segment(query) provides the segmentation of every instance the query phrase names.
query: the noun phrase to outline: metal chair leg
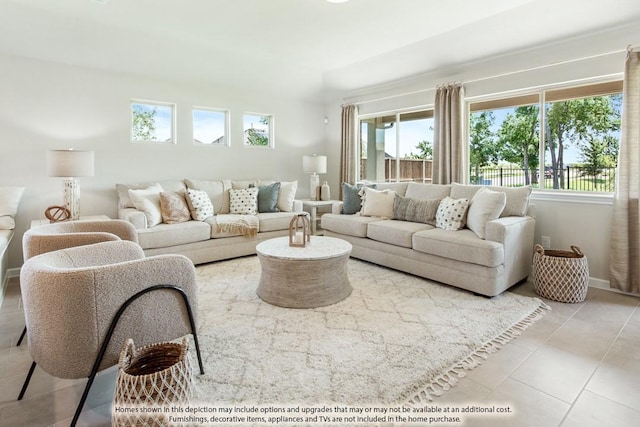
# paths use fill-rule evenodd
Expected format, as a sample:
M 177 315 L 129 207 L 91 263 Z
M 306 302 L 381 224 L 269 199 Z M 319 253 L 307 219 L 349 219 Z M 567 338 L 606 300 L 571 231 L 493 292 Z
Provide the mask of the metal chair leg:
M 185 304 L 189 318 L 190 325 L 196 349 L 199 366 L 201 374 L 204 374 L 203 365 L 196 331 L 195 322 L 190 304 L 187 296 L 183 289 L 173 285 L 156 285 L 145 289 L 137 293 L 128 299 L 119 309 L 113 318 L 99 352 L 93 366 L 86 385 L 71 423 L 69 427 L 75 427 L 81 413 L 90 389 L 97 374 L 100 365 L 105 354 L 114 331 L 121 316 L 131 303 L 144 294 L 157 290 L 167 289 L 176 291 L 181 295 Z
M 27 330 L 26 326 L 25 326 L 19 339 L 16 345 L 16 346 L 20 346 L 22 341 L 24 338 L 26 334 Z
M 17 400 L 22 400 L 23 397 L 29 384 L 31 378 L 33 374 L 36 367 L 36 363 L 35 360 L 32 364 L 25 380 L 22 387 Z

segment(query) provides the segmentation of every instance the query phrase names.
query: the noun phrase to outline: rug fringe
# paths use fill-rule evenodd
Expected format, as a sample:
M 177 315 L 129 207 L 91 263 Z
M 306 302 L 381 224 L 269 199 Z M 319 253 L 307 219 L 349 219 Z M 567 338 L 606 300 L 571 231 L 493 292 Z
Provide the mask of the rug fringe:
M 539 299 L 539 306 L 530 314 L 490 341 L 486 343 L 470 355 L 447 370 L 427 385 L 415 388 L 408 392 L 409 398 L 401 398 L 400 404 L 403 406 L 414 407 L 432 401 L 434 397 L 440 396 L 450 389 L 458 383 L 458 378 L 462 378 L 466 376 L 466 371 L 470 371 L 480 365 L 483 361 L 487 360 L 489 354 L 495 353 L 511 341 L 519 336 L 532 324 L 543 316 L 545 312 L 551 310 L 551 307 Z

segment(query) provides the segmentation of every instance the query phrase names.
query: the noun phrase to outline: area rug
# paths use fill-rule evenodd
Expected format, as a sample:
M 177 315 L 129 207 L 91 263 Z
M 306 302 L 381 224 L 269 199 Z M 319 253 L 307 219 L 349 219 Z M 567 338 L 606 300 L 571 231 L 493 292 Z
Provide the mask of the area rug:
M 276 307 L 262 301 L 256 294 L 260 273 L 259 258 L 252 256 L 197 267 L 199 293 L 199 336 L 206 374 L 196 378 L 195 401 L 214 403 L 218 405 L 330 405 L 418 405 L 449 389 L 462 376 L 515 337 L 549 308 L 539 299 L 506 292 L 494 298 L 486 298 L 410 275 L 353 259 L 349 260 L 349 277 L 354 290 L 347 299 L 331 306 L 313 309 L 292 309 Z

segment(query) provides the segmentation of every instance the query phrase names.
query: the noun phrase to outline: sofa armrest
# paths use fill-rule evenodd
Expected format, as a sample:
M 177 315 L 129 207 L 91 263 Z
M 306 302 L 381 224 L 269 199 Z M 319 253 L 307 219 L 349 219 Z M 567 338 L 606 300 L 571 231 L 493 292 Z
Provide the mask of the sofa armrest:
M 118 218 L 130 222 L 138 230 L 148 228 L 147 219 L 144 213 L 133 208 L 124 208 L 118 210 Z
M 528 216 L 519 217 L 515 216 L 509 216 L 487 222 L 486 233 L 486 240 L 498 242 L 502 244 L 504 248 L 504 260 L 505 272 L 508 276 L 509 283 L 515 283 L 525 278 L 530 274 L 532 265 L 535 228 L 535 218 Z
M 343 206 L 344 205 L 343 201 L 337 201 L 339 202 L 334 202 L 332 205 L 332 214 L 342 214 Z
M 294 200 L 293 205 L 293 212 L 303 212 L 303 202 L 300 200 Z

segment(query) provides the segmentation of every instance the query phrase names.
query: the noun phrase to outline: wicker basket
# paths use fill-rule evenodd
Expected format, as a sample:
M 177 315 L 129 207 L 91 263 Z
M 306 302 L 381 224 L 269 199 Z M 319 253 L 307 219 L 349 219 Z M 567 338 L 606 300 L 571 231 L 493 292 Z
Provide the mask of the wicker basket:
M 567 303 L 576 303 L 584 301 L 587 293 L 589 277 L 588 260 L 577 246 L 571 246 L 572 251 L 554 250 L 546 250 L 540 245 L 536 243 L 533 264 L 534 287 L 537 294 L 547 299 Z
M 123 348 L 120 356 L 113 407 L 112 426 L 170 426 L 167 417 L 163 414 L 164 408 L 174 405 L 188 405 L 193 391 L 193 378 L 191 357 L 188 351 L 188 342 L 185 336 L 181 343 L 168 342 L 153 344 L 136 349 L 132 339 L 127 340 Z

